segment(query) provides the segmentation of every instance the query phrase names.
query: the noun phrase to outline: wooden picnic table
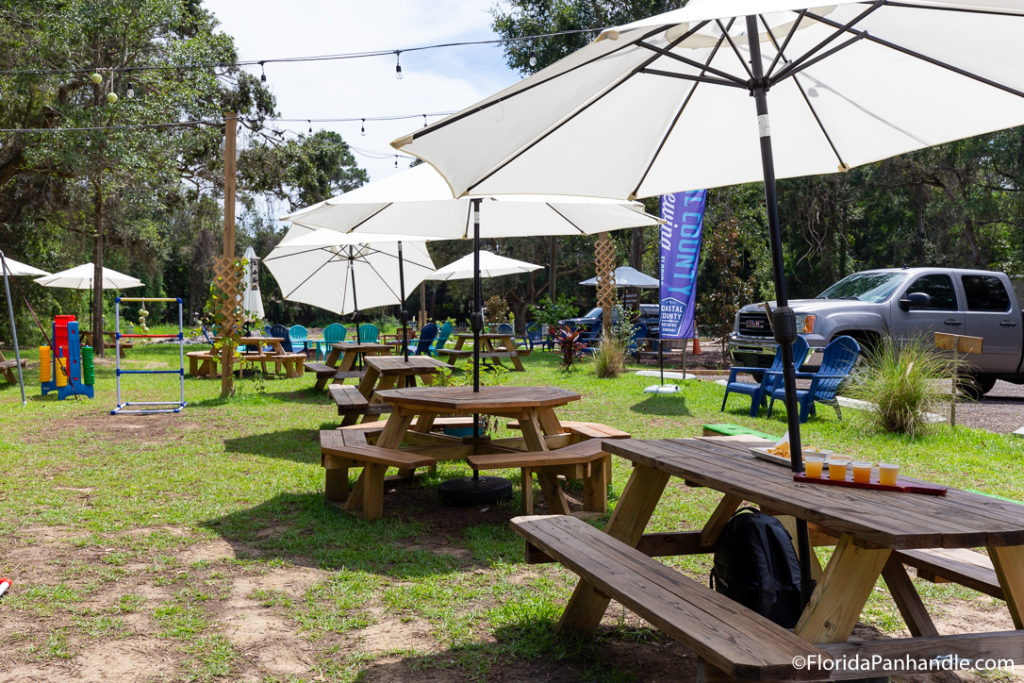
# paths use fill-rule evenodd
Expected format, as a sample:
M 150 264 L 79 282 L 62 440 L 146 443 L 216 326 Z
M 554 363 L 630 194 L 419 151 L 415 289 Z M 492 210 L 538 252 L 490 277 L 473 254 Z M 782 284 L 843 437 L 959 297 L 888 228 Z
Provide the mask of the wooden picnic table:
M 364 412 L 357 408 L 344 412 L 343 426 L 356 423 L 362 414 L 364 422 L 376 421 L 383 412 L 390 412 L 391 406 L 380 398 L 378 392 L 395 388 L 416 387 L 418 377 L 424 384 L 430 384 L 434 374 L 443 369 L 451 369 L 450 365 L 432 357 L 411 355 L 406 360 L 402 355 L 394 356 L 378 355 L 364 357 L 365 372 L 357 388 L 358 392 L 367 402 L 367 408 Z M 351 387 L 346 387 L 345 393 L 350 393 Z
M 352 378 L 361 379 L 365 371 L 355 369 L 358 359 L 376 355 L 386 355 L 391 353 L 391 346 L 374 342 L 339 342 L 331 344 L 331 349 L 323 364 L 311 363 L 306 363 L 306 369 L 316 372 L 317 378 L 315 389 L 322 392 L 329 382 L 337 384 L 343 384 L 345 379 Z
M 511 362 L 515 371 L 525 371 L 520 357 L 530 354 L 530 349 L 518 349 L 512 334 L 486 333 L 480 333 L 480 359 L 500 365 L 503 358 Z M 442 356 L 447 356 L 448 363 L 453 363 L 460 358 L 473 358 L 473 351 L 472 342 L 475 336 L 471 333 L 460 333 L 453 335 L 456 341 L 453 349 L 438 349 L 437 353 Z M 469 341 L 469 348 L 464 348 Z
M 81 344 L 88 346 L 94 346 L 93 341 L 93 333 L 89 330 L 80 329 L 79 332 Z M 104 342 L 104 348 L 118 348 L 116 336 L 116 331 L 105 331 L 103 335 L 110 340 Z M 120 358 L 126 358 L 126 350 L 134 347 L 134 343 L 130 341 L 121 341 L 119 351 Z
M 811 646 L 832 648 L 831 653 L 870 652 L 871 643 L 846 643 L 879 576 L 883 577 L 914 638 L 900 640 L 896 649 L 885 641 L 873 646 L 894 656 L 898 653 L 925 657 L 937 653 L 1017 659 L 1024 651 L 1024 507 L 1023 505 L 950 488 L 942 497 L 795 482 L 789 468 L 755 458 L 748 448 L 771 443 L 753 437 L 734 436 L 681 439 L 605 441 L 606 450 L 632 461 L 635 468 L 605 529 L 606 534 L 651 556 L 713 553 L 715 539 L 733 513 L 747 500 L 780 517 L 793 534 L 796 519 L 807 520 L 812 528 L 812 544 L 837 546 L 823 572 L 812 553 L 812 575 L 818 573 L 816 587 L 793 632 Z M 1017 632 L 939 636 L 902 563 L 893 555 L 922 552 L 914 549 L 948 549 L 986 547 Z M 691 485 L 711 488 L 724 493 L 717 507 L 700 531 L 643 534 L 661 495 L 673 476 Z M 591 634 L 598 625 L 612 595 L 621 602 L 635 600 L 645 618 L 644 597 L 627 586 L 597 588 L 590 580 L 581 579 L 561 619 L 560 629 Z M 660 626 L 726 671 L 736 662 L 722 657 L 736 645 L 717 641 L 713 626 L 665 621 Z M 550 527 L 542 517 L 513 520 L 521 534 L 530 539 L 529 526 Z M 772 625 L 749 610 L 728 617 L 734 623 L 746 623 L 748 612 L 767 633 Z M 710 589 L 697 587 L 689 590 L 696 605 Z M 775 674 L 790 681 L 799 672 L 775 670 Z M 550 553 L 560 553 L 557 543 L 550 544 Z M 755 657 L 748 652 L 735 658 Z M 778 630 L 766 640 L 780 636 Z
M 17 360 L 8 360 L 0 349 L 0 374 L 1 372 L 10 384 L 18 383 L 14 373 L 18 366 Z M 22 358 L 21 363 L 22 368 L 27 368 L 28 359 Z
M 301 377 L 303 373 L 303 362 L 306 354 L 288 352 L 283 348 L 283 337 L 246 336 L 239 338 L 239 344 L 254 349 L 245 351 L 240 355 L 233 355 L 233 364 L 259 363 L 264 373 L 269 375 L 267 363 L 274 363 L 275 374 L 284 374 L 287 378 Z M 223 359 L 222 354 L 208 350 L 189 352 L 185 355 L 189 358 L 189 372 L 190 376 L 215 378 L 219 376 L 218 365 Z

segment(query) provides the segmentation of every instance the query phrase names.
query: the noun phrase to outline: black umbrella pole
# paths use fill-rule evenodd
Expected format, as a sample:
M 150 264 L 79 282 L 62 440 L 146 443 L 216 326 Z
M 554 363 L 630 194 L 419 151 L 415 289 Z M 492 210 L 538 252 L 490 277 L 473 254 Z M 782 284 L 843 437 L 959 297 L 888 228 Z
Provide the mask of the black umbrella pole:
M 400 290 L 400 318 L 402 325 L 402 338 L 403 360 L 408 363 L 408 313 L 405 307 L 404 300 L 405 296 L 404 281 L 404 268 L 402 248 L 402 242 L 398 240 L 397 245 L 399 268 Z
M 782 352 L 784 387 L 792 471 L 799 472 L 803 470 L 801 437 L 797 403 L 793 343 L 797 337 L 794 313 L 788 305 L 776 189 L 776 184 L 766 92 L 770 84 L 764 75 L 760 49 L 757 16 L 746 16 L 746 26 L 750 48 L 752 76 L 751 93 L 755 100 L 761 152 L 773 271 L 777 306 L 772 315 L 773 331 Z M 809 602 L 812 586 L 810 575 L 810 547 L 806 520 L 797 519 L 797 543 L 801 574 L 801 596 L 804 606 Z
M 473 310 L 470 317 L 472 330 L 474 337 L 473 368 L 473 392 L 479 392 L 480 388 L 480 335 L 483 328 L 482 299 L 480 272 L 480 208 L 482 199 L 472 199 L 474 232 L 473 240 L 474 254 L 474 271 Z M 474 413 L 474 439 L 479 438 L 479 415 Z

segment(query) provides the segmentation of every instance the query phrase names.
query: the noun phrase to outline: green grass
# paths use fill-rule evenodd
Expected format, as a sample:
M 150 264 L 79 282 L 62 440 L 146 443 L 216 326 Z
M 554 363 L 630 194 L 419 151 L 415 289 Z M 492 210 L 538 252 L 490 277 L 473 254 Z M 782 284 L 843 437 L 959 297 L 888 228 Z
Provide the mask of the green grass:
M 402 679 L 426 673 L 455 679 L 486 680 L 519 661 L 549 673 L 568 671 L 585 680 L 635 680 L 630 662 L 617 657 L 611 643 L 641 648 L 639 656 L 656 656 L 664 639 L 625 613 L 611 616 L 614 626 L 589 643 L 563 638 L 553 629 L 576 580 L 571 573 L 551 565 L 523 565 L 522 546 L 505 522 L 519 510 L 516 500 L 491 510 L 443 510 L 432 492 L 440 480 L 469 473 L 462 463 L 450 462 L 402 487 L 419 498 L 405 507 L 385 506 L 385 518 L 369 522 L 338 512 L 324 503 L 317 430 L 335 425 L 337 416 L 325 397 L 311 392 L 314 377 L 239 381 L 232 399 L 220 399 L 220 382 L 186 378 L 187 408 L 177 416 L 108 415 L 116 400 L 112 362 L 98 365 L 95 400 L 40 397 L 36 372 L 27 372 L 29 405 L 22 408 L 16 386 L 0 386 L 0 534 L 16 551 L 0 554 L 0 576 L 13 576 L 14 587 L 0 602 L 0 618 L 19 625 L 0 637 L 6 663 L 34 667 L 72 659 L 101 642 L 148 636 L 163 641 L 174 666 L 167 680 L 357 680 L 373 668 Z M 779 436 L 785 431 L 785 413 L 752 420 L 739 397 L 719 413 L 723 389 L 710 382 L 687 381 L 678 396 L 644 395 L 653 379 L 626 374 L 613 379 L 597 379 L 588 361 L 570 373 L 559 370 L 556 354 L 536 352 L 526 359 L 527 373 L 503 373 L 503 384 L 565 386 L 584 397 L 558 411 L 562 418 L 608 423 L 641 438 L 693 436 L 708 422 L 731 422 Z M 804 442 L 868 459 L 897 460 L 906 474 L 1024 500 L 1023 440 L 972 429 L 937 426 L 917 438 L 877 433 L 849 409 L 841 422 L 826 408 L 803 427 Z M 257 668 L 231 631 L 244 618 L 272 624 L 274 636 L 263 648 L 308 648 L 305 671 L 285 673 Z M 658 506 L 649 531 L 698 528 L 718 500 L 714 492 L 671 482 Z M 123 396 L 132 401 L 176 399 L 179 386 L 174 376 L 122 376 Z M 177 367 L 177 349 L 167 344 L 135 347 L 122 366 L 131 369 Z M 903 625 L 885 591 L 874 591 L 864 619 L 890 633 Z M 922 584 L 922 591 L 932 607 L 963 599 L 991 610 L 991 601 L 968 590 Z M 666 562 L 705 582 L 709 557 L 666 558 Z M 629 463 L 616 459 L 610 501 L 613 507 L 630 473 Z M 517 489 L 519 473 L 507 472 Z

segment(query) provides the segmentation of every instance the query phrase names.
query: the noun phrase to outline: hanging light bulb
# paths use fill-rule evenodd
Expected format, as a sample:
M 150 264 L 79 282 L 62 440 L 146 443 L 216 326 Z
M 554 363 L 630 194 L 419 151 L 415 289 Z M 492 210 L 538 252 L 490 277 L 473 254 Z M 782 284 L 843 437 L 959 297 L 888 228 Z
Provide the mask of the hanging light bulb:
M 397 170 L 398 167 L 398 155 L 395 155 L 395 159 L 394 166 Z
M 530 67 L 535 67 L 537 64 L 537 60 L 536 51 L 535 51 L 532 39 L 529 44 L 529 49 L 530 47 L 528 62 Z
M 313 130 L 312 131 L 311 120 L 307 120 L 308 124 L 309 124 L 308 133 L 312 134 Z
M 135 94 L 133 83 L 131 81 L 127 81 L 126 95 L 129 99 L 134 98 Z
M 396 53 L 396 69 L 395 67 L 396 74 L 395 76 L 397 80 L 402 80 L 403 76 L 402 69 L 400 62 L 400 50 L 396 50 L 395 55 Z
M 362 119 L 361 120 L 361 135 L 365 136 L 366 132 L 365 131 L 365 118 L 364 118 Z
M 265 72 L 265 63 L 264 61 L 260 61 L 259 63 L 261 67 L 261 81 L 262 83 L 266 83 L 267 79 Z
M 427 115 L 425 114 L 423 114 L 423 126 L 425 129 L 428 125 L 427 119 Z

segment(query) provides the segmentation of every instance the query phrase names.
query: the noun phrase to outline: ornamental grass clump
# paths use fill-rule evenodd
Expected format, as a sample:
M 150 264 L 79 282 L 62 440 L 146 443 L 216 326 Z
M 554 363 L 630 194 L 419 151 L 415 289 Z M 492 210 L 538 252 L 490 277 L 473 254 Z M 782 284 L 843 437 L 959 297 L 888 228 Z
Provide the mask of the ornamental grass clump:
M 594 353 L 595 374 L 599 378 L 615 378 L 625 369 L 625 352 L 620 342 L 613 338 L 605 338 Z
M 924 431 L 928 424 L 927 414 L 931 409 L 949 403 L 951 396 L 943 381 L 953 378 L 954 363 L 921 340 L 899 343 L 884 338 L 867 353 L 865 362 L 852 377 L 843 394 L 874 403 L 876 408 L 868 413 L 869 420 L 883 431 L 914 436 Z

